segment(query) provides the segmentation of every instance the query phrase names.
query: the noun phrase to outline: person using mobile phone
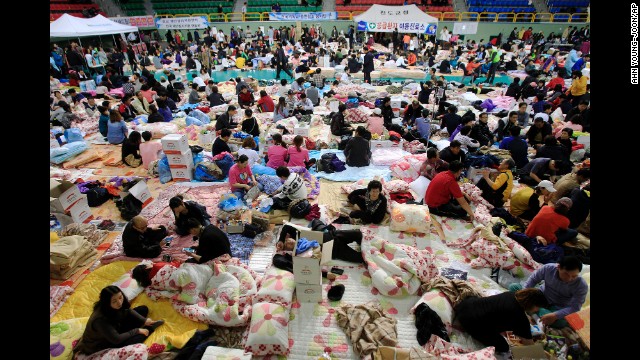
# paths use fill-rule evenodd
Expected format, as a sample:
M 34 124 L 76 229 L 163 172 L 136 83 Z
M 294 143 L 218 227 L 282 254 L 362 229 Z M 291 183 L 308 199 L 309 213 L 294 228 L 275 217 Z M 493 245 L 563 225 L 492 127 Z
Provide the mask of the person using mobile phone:
M 206 226 L 202 225 L 199 221 L 191 217 L 187 222 L 187 227 L 191 235 L 198 237 L 198 246 L 191 246 L 196 252 L 182 251 L 188 256 L 192 258 L 186 261 L 188 262 L 202 264 L 214 259 L 225 254 L 232 256 L 230 242 L 226 234 L 212 223 Z

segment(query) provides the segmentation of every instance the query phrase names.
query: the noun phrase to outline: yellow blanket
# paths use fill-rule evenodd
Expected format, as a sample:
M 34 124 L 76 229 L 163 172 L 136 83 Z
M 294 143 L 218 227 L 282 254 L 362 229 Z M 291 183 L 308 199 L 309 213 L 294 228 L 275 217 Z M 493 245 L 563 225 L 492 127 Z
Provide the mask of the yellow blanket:
M 93 305 L 99 297 L 99 293 L 104 287 L 113 283 L 121 276 L 139 263 L 118 261 L 101 267 L 95 270 L 84 279 L 76 288 L 74 292 L 51 320 L 51 324 L 65 320 L 81 318 L 84 326 L 92 312 Z M 151 319 L 165 319 L 165 324 L 157 329 L 145 342 L 148 347 L 158 343 L 157 347 L 168 346 L 180 348 L 193 336 L 196 330 L 202 330 L 207 328 L 207 324 L 196 323 L 182 316 L 175 311 L 167 299 L 153 301 L 143 292 L 130 303 L 132 307 L 143 305 L 149 306 Z M 77 332 L 73 332 L 68 335 L 76 337 L 70 341 L 77 340 Z M 61 340 L 58 336 L 55 340 Z

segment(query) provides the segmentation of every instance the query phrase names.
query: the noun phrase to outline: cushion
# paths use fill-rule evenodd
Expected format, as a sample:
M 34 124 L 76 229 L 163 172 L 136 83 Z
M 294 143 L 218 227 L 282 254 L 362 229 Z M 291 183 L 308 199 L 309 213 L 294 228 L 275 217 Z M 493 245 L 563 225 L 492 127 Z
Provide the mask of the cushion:
M 368 188 L 367 187 L 369 182 L 370 181 L 366 179 L 362 179 L 350 184 L 344 185 L 341 188 L 344 193 L 349 194 L 355 190 Z
M 419 176 L 418 178 L 409 184 L 410 189 L 414 191 L 417 196 L 415 200 L 417 202 L 418 202 L 422 201 L 426 193 L 427 188 L 430 183 L 429 179 L 423 176 Z
M 387 192 L 391 193 L 402 192 L 408 192 L 410 188 L 409 184 L 406 181 L 402 180 L 392 180 L 384 184 L 384 188 Z
M 401 204 L 393 202 L 391 209 L 391 218 L 390 229 L 394 231 L 404 231 L 413 233 L 417 232 L 422 233 L 429 233 L 430 231 L 431 220 L 428 207 L 424 205 L 406 204 Z
M 245 343 L 245 351 L 253 353 L 255 355 L 287 355 L 289 351 L 288 321 L 289 317 L 289 310 L 283 306 L 275 304 L 263 302 L 254 304 L 251 322 Z
M 448 333 L 450 334 L 452 330 L 453 314 L 453 308 L 447 298 L 443 292 L 437 289 L 433 289 L 422 295 L 422 296 L 410 310 L 410 314 L 414 314 L 416 308 L 422 303 L 426 303 L 431 309 L 435 311 L 443 322 L 446 327 Z
M 111 284 L 119 287 L 122 291 L 129 301 L 133 301 L 144 289 L 144 287 L 140 286 L 137 281 L 132 278 L 131 272 L 127 272 L 121 276 L 118 280 Z
M 271 266 L 266 272 L 262 280 L 257 296 L 254 300 L 254 302 L 265 301 L 263 302 L 278 303 L 286 306 L 291 303 L 295 286 L 294 277 L 292 273 L 288 271 L 276 268 L 275 266 Z

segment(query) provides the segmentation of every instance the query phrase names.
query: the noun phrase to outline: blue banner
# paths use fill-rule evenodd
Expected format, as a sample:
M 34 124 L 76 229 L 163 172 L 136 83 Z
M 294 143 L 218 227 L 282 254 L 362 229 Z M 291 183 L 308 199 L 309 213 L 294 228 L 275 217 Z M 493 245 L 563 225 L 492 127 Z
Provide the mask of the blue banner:
M 336 20 L 337 18 L 337 12 L 306 12 L 302 13 L 284 12 L 276 13 L 278 12 L 269 12 L 269 20 L 276 21 L 313 21 Z
M 367 31 L 367 22 L 363 21 L 359 21 L 357 25 L 357 31 Z

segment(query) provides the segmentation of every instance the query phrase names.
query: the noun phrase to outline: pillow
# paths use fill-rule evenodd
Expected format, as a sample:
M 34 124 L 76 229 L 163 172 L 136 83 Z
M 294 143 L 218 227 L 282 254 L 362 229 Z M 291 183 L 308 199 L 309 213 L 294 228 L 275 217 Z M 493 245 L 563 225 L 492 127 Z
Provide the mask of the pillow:
M 359 189 L 363 189 L 367 188 L 369 181 L 370 180 L 362 179 L 351 184 L 343 185 L 341 188 L 344 193 L 349 194 L 355 190 Z
M 50 323 L 50 359 L 71 359 L 73 345 L 81 338 L 88 320 L 88 317 L 84 317 L 80 318 L 75 318 L 53 323 Z
M 250 326 L 245 341 L 245 351 L 250 352 L 255 355 L 288 355 L 289 351 L 288 321 L 289 317 L 289 309 L 280 305 L 264 302 L 260 302 L 254 305 Z
M 446 327 L 448 333 L 451 335 L 453 318 L 453 308 L 449 302 L 449 301 L 443 292 L 437 289 L 432 289 L 424 294 L 409 311 L 410 314 L 414 314 L 416 309 L 420 304 L 425 303 L 433 310 L 436 312 Z
M 131 271 L 124 274 L 117 280 L 112 284 L 119 287 L 130 302 L 134 299 L 141 293 L 142 293 L 145 287 L 140 286 L 137 281 L 132 278 Z
M 406 204 L 400 204 L 393 201 L 391 209 L 391 218 L 390 229 L 393 231 L 404 231 L 414 233 L 418 232 L 421 233 L 430 233 L 431 220 L 428 207 L 424 205 Z
M 423 176 L 419 176 L 416 180 L 413 181 L 409 184 L 409 188 L 414 191 L 417 197 L 416 196 L 415 202 L 419 202 L 423 200 L 431 180 Z
M 293 294 L 295 287 L 294 277 L 292 273 L 288 271 L 279 269 L 272 265 L 266 272 L 262 280 L 257 296 L 254 300 L 254 302 L 265 301 L 263 302 L 278 303 L 286 306 L 292 302 Z
M 403 192 L 408 192 L 410 188 L 409 184 L 406 181 L 402 180 L 391 180 L 393 181 L 386 182 L 383 187 L 386 191 L 390 193 Z
M 209 265 L 199 264 L 184 263 L 178 270 L 174 271 L 171 277 L 170 284 L 178 289 L 179 293 L 175 295 L 172 299 L 190 304 L 197 304 L 201 296 L 203 299 L 206 287 L 209 280 L 213 275 L 213 270 Z

